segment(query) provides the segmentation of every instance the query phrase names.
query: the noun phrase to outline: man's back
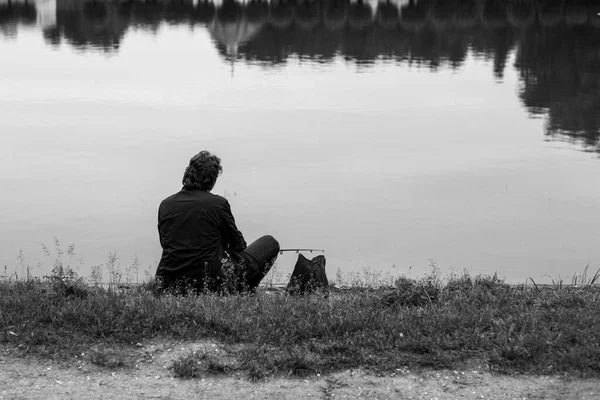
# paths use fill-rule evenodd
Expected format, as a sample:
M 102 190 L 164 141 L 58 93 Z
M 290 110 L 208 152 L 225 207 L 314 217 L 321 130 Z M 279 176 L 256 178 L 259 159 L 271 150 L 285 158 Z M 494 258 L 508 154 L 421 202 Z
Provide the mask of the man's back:
M 246 248 L 246 243 L 242 235 L 237 228 L 228 202 L 225 198 L 210 193 L 204 190 L 194 190 L 182 189 L 181 191 L 170 196 L 161 202 L 158 215 L 158 228 L 161 245 L 163 249 L 162 257 L 156 274 L 170 280 L 197 274 L 203 267 L 206 262 L 210 263 L 219 262 L 223 258 L 225 250 L 229 248 L 235 251 L 240 251 Z

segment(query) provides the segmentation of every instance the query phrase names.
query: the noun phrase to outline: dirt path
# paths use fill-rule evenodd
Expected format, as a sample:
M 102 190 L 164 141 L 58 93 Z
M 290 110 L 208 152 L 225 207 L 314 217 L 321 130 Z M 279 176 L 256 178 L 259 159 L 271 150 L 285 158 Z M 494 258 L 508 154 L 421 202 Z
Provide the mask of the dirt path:
M 195 350 L 218 349 L 215 343 L 149 342 L 130 355 L 135 358 L 130 368 L 110 369 L 94 365 L 85 353 L 69 362 L 57 362 L 15 358 L 7 348 L 0 348 L 0 399 L 243 399 L 497 399 L 600 399 L 600 380 L 587 380 L 564 377 L 510 377 L 488 373 L 482 366 L 472 366 L 460 371 L 409 371 L 404 369 L 385 377 L 371 375 L 361 371 L 346 371 L 324 377 L 314 376 L 303 378 L 273 378 L 254 384 L 240 375 L 230 375 L 226 377 L 209 377 L 184 380 L 173 377 L 168 367 L 176 356 Z

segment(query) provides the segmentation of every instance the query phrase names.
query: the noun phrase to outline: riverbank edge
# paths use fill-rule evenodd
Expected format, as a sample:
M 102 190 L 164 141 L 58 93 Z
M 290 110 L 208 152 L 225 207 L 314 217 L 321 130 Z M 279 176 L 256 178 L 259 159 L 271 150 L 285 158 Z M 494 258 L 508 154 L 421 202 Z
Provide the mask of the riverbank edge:
M 600 338 L 596 331 L 600 323 L 600 288 L 596 284 L 579 287 L 508 286 L 495 277 L 471 277 L 466 275 L 443 283 L 430 276 L 421 280 L 399 279 L 393 287 L 335 289 L 306 296 L 289 296 L 279 288 L 263 289 L 253 295 L 221 296 L 210 294 L 183 297 L 170 295 L 157 296 L 146 288 L 117 289 L 92 287 L 72 281 L 0 283 L 0 343 L 16 356 L 66 360 L 88 357 L 93 364 L 108 368 L 130 368 L 136 365 L 128 354 L 147 341 L 159 338 L 191 342 L 212 340 L 221 351 L 190 351 L 173 361 L 169 369 L 175 377 L 188 378 L 216 374 L 243 373 L 249 380 L 260 380 L 273 376 L 310 376 L 360 368 L 371 372 L 388 374 L 403 369 L 455 369 L 476 362 L 492 372 L 549 375 L 558 373 L 582 377 L 600 376 Z

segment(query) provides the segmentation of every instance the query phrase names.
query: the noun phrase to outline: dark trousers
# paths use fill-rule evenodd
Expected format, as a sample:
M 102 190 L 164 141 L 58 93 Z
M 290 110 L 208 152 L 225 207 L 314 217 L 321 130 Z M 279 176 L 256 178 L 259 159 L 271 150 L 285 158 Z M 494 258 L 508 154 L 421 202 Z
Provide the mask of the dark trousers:
M 244 292 L 254 292 L 262 280 L 267 274 L 273 265 L 280 251 L 279 243 L 271 235 L 265 235 L 254 241 L 244 250 L 240 252 L 228 251 L 229 255 L 224 261 L 220 260 L 205 263 L 205 265 L 191 272 L 187 272 L 184 276 L 173 278 L 163 276 L 159 278 L 158 286 L 159 292 L 166 291 L 185 295 L 191 291 L 199 293 L 207 291 L 226 294 Z
M 243 260 L 240 266 L 245 276 L 243 283 L 249 291 L 254 291 L 261 281 L 267 274 L 273 265 L 280 251 L 280 246 L 276 239 L 269 235 L 265 235 L 254 241 L 243 251 L 232 255 L 233 258 L 237 257 Z

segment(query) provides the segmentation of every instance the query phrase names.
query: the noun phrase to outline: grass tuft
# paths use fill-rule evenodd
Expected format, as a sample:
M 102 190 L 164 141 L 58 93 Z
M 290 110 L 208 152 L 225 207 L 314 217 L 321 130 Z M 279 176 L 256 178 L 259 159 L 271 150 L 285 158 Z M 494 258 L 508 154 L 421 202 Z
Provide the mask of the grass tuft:
M 191 352 L 174 359 L 169 368 L 175 377 L 187 379 L 209 375 L 219 375 L 226 374 L 237 368 L 235 366 L 220 358 L 215 354 L 211 352 Z
M 90 353 L 90 361 L 96 365 L 113 369 L 126 366 L 126 355 L 121 351 L 102 345 L 95 348 L 91 349 Z

